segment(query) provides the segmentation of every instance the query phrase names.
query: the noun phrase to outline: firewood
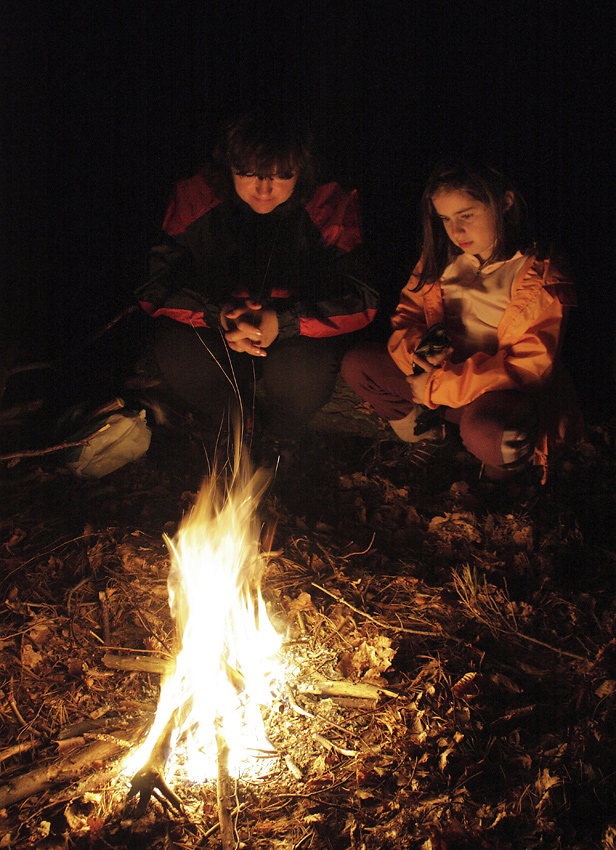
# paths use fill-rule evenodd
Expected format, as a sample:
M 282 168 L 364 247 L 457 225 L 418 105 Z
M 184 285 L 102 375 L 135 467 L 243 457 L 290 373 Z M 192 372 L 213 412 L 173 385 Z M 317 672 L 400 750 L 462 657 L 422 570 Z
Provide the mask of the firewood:
M 120 656 L 110 653 L 106 653 L 103 657 L 102 661 L 105 666 L 111 669 L 138 672 L 157 673 L 162 675 L 166 675 L 172 673 L 175 665 L 174 661 L 155 657 L 146 657 L 142 656 L 128 657 Z
M 128 803 L 134 796 L 139 795 L 138 805 L 134 815 L 136 819 L 142 818 L 152 795 L 162 803 L 166 800 L 178 811 L 183 814 L 184 810 L 180 799 L 167 784 L 163 775 L 166 762 L 169 754 L 171 738 L 182 713 L 176 709 L 169 718 L 163 730 L 159 736 L 145 765 L 133 776 L 127 798 Z
M 138 304 L 132 304 L 120 311 L 120 312 L 110 320 L 107 324 L 92 335 L 89 341 L 91 344 L 97 341 L 103 336 L 120 321 L 138 309 Z
M 79 778 L 81 774 L 112 757 L 122 748 L 122 742 L 116 739 L 112 741 L 98 741 L 77 753 L 73 752 L 62 759 L 51 764 L 39 767 L 10 781 L 0 788 L 0 809 L 6 808 L 28 797 L 39 794 L 54 786 L 71 782 Z
M 231 782 L 228 769 L 229 748 L 222 731 L 222 719 L 217 717 L 216 722 L 217 762 L 218 766 L 217 785 L 217 798 L 218 816 L 223 850 L 234 850 L 236 844 L 233 831 L 233 824 L 231 818 Z
M 350 698 L 368 700 L 376 700 L 381 693 L 388 697 L 395 698 L 398 694 L 379 686 L 368 683 L 354 682 L 343 680 L 339 681 L 320 681 L 307 687 L 303 692 L 332 697 Z

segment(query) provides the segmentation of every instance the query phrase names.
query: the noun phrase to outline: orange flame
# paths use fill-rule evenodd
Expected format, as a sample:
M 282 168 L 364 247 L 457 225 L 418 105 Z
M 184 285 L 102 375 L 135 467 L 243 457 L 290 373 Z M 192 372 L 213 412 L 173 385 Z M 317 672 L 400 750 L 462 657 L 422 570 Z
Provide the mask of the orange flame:
M 172 759 L 185 751 L 184 771 L 190 780 L 201 781 L 217 776 L 216 730 L 221 732 L 229 748 L 229 774 L 258 776 L 259 770 L 249 756 L 251 750 L 272 749 L 264 730 L 260 707 L 271 705 L 282 677 L 279 655 L 281 639 L 269 620 L 260 589 L 265 559 L 259 548 L 259 527 L 255 510 L 268 484 L 268 475 L 262 469 L 253 474 L 246 459 L 237 452 L 229 486 L 223 486 L 216 473 L 204 482 L 196 503 L 173 541 L 166 539 L 172 559 L 168 581 L 170 608 L 182 643 L 174 671 L 162 685 L 156 718 L 146 740 L 124 768 L 125 772 L 140 768 L 147 762 L 157 741 L 173 717 L 174 730 L 170 743 L 171 756 L 167 762 L 167 775 L 177 768 Z

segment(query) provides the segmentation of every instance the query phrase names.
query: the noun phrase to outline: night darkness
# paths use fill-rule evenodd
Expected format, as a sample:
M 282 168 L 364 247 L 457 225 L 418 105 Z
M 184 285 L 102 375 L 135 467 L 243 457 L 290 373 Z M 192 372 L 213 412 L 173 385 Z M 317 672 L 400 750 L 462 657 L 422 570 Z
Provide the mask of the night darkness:
M 128 302 L 144 275 L 148 248 L 157 233 L 172 182 L 199 169 L 218 123 L 231 111 L 274 100 L 310 120 L 327 163 L 339 181 L 361 192 L 366 240 L 387 313 L 417 256 L 417 204 L 425 177 L 444 154 L 478 154 L 512 175 L 529 203 L 538 232 L 569 256 L 578 286 L 579 308 L 572 321 L 568 346 L 573 368 L 591 390 L 587 372 L 602 362 L 613 382 L 614 118 L 613 16 L 609 2 L 566 18 L 561 3 L 348 2 L 242 3 L 35 3 L 5 3 L 2 52 L 5 119 L 2 156 L 4 265 L 3 327 L 28 352 L 68 346 L 100 327 Z

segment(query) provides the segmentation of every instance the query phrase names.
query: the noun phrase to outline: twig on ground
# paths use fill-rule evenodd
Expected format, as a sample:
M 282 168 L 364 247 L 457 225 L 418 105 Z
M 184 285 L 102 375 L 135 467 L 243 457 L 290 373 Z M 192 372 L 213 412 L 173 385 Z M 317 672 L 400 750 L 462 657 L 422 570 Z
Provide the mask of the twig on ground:
M 103 633 L 104 645 L 109 646 L 111 641 L 110 632 L 110 625 L 109 612 L 107 600 L 107 596 L 105 591 L 99 591 L 99 600 L 101 605 L 103 624 Z
M 144 628 L 165 650 L 171 657 L 174 654 L 171 649 L 161 637 L 154 632 L 142 614 L 141 610 L 135 605 L 133 605 L 133 610 L 140 621 Z
M 376 532 L 373 532 L 371 540 L 367 548 L 364 550 L 357 552 L 352 552 L 346 555 L 340 555 L 338 560 L 345 560 L 349 558 L 361 555 L 367 554 L 371 549 L 374 542 L 376 536 Z
M 107 423 L 95 432 L 80 440 L 64 442 L 44 449 L 32 450 L 11 453 L 0 456 L 0 461 L 4 461 L 23 458 L 40 456 L 87 444 L 93 438 L 104 432 L 111 426 Z
M 391 630 L 398 632 L 426 637 L 440 637 L 445 635 L 438 632 L 430 632 L 415 630 L 411 630 L 404 627 L 391 625 L 378 620 L 370 615 L 366 612 L 356 608 L 349 603 L 340 596 L 331 592 L 319 585 L 313 582 L 312 586 L 325 593 L 333 599 L 349 608 L 351 610 L 372 622 L 380 628 Z
M 285 690 L 291 706 L 295 712 L 311 719 L 315 719 L 315 715 L 307 711 L 297 704 L 291 689 L 288 685 Z
M 0 752 L 0 763 L 7 760 L 16 755 L 33 750 L 42 745 L 40 739 L 32 739 L 32 740 L 11 746 Z
M 359 751 L 351 750 L 340 747 L 322 736 L 316 733 L 311 737 L 316 741 L 329 750 L 333 750 L 345 756 L 351 757 L 359 755 Z
M 480 620 L 490 629 L 501 634 L 508 634 L 524 641 L 536 644 L 557 654 L 568 657 L 588 665 L 593 664 L 589 658 L 559 648 L 518 631 L 517 624 L 512 625 L 507 619 L 500 608 L 493 603 L 488 605 L 477 598 L 478 584 L 475 576 L 467 565 L 462 574 L 454 571 L 453 577 L 456 590 L 469 618 Z M 489 601 L 490 596 L 486 589 L 484 596 Z M 486 587 L 485 577 L 483 586 Z
M 24 727 L 28 727 L 29 725 L 19 711 L 14 694 L 13 681 L 13 677 L 11 676 L 9 684 L 8 701 L 12 710 L 20 724 Z M 35 729 L 31 729 L 32 734 L 40 738 L 40 734 Z

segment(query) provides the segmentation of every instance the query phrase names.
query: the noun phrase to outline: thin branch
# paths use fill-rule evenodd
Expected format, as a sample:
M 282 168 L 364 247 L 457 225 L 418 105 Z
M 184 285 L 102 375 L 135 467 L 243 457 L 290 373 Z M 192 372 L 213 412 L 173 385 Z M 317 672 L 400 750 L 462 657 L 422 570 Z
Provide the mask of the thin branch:
M 97 341 L 118 322 L 125 317 L 129 315 L 136 310 L 139 309 L 139 305 L 135 304 L 131 304 L 123 310 L 107 323 L 104 327 L 100 329 L 91 336 L 89 342 L 92 343 Z
M 29 725 L 23 717 L 20 712 L 15 699 L 13 685 L 13 677 L 11 676 L 9 684 L 8 701 L 10 706 L 18 721 L 25 727 Z M 40 733 L 33 729 L 32 728 L 32 733 L 38 737 L 40 737 Z
M 331 592 L 315 583 L 311 583 L 313 587 L 325 593 L 333 599 L 349 608 L 351 610 L 372 622 L 380 628 L 399 632 L 427 637 L 433 637 L 446 636 L 438 632 L 429 632 L 416 630 L 412 630 L 402 627 L 394 626 L 390 624 L 382 622 L 373 617 L 366 612 L 356 608 L 349 603 L 340 596 Z
M 32 740 L 18 744 L 12 746 L 0 751 L 0 763 L 7 760 L 13 756 L 36 749 L 37 747 L 41 746 L 41 741 L 33 738 Z
M 467 567 L 463 575 L 455 571 L 453 577 L 456 590 L 466 610 L 466 615 L 470 618 L 480 620 L 490 629 L 501 634 L 508 634 L 521 640 L 536 644 L 557 654 L 588 664 L 592 663 L 589 658 L 564 650 L 520 632 L 516 626 L 512 626 L 505 617 L 500 609 L 493 606 L 483 604 L 478 598 L 477 592 L 479 588 L 475 577 Z M 486 591 L 486 598 L 490 598 Z M 484 578 L 484 587 L 487 587 Z M 492 617 L 487 616 L 491 613 Z M 509 599 L 506 600 L 511 604 Z
M 319 734 L 315 733 L 312 736 L 314 740 L 329 750 L 333 750 L 347 757 L 353 757 L 361 754 L 359 751 L 347 749 L 340 747 Z
M 0 456 L 0 461 L 4 461 L 23 458 L 40 456 L 60 451 L 62 450 L 87 444 L 92 439 L 108 429 L 111 426 L 107 423 L 95 432 L 80 440 L 64 442 L 54 446 L 43 449 L 35 450 L 30 450 L 12 453 Z
M 371 549 L 373 545 L 376 535 L 375 531 L 372 536 L 371 540 L 368 546 L 365 550 L 357 552 L 352 552 L 346 555 L 339 556 L 339 560 L 345 560 L 352 557 L 367 554 Z

